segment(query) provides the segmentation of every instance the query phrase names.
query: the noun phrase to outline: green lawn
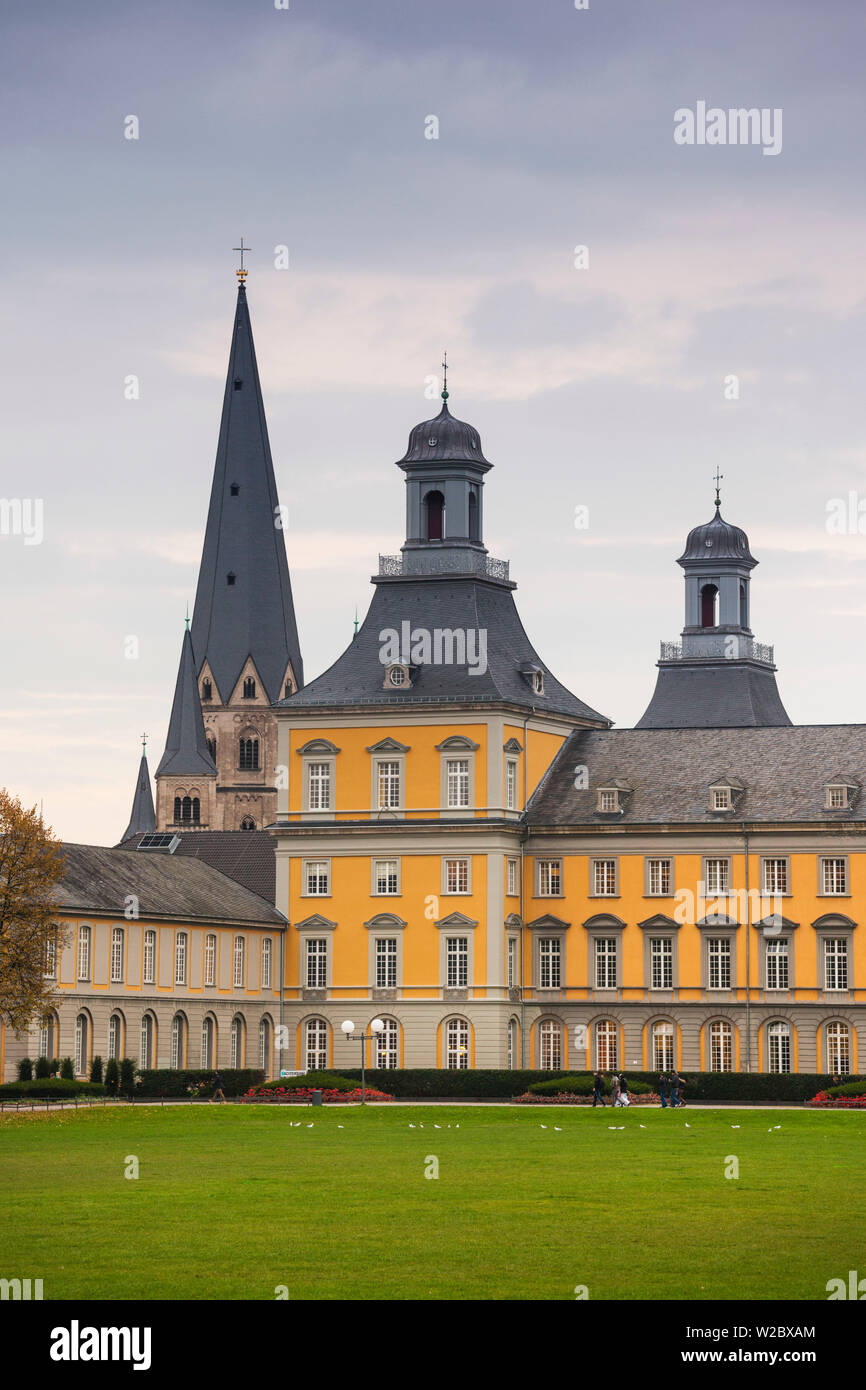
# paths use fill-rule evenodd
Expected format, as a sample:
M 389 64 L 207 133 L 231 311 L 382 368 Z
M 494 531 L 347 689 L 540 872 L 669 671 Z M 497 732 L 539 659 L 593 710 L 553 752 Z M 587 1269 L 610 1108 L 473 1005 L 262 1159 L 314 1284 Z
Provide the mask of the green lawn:
M 826 1299 L 825 1282 L 864 1265 L 862 1195 L 866 1166 L 866 1115 L 854 1112 L 754 1111 L 456 1107 L 341 1108 L 225 1106 L 98 1109 L 0 1117 L 0 1276 L 44 1278 L 44 1298 L 274 1299 L 276 1286 L 287 1285 L 290 1299 L 574 1299 L 576 1285 L 586 1285 L 591 1299 Z M 423 1176 L 428 1155 L 439 1158 L 438 1181 Z M 123 1177 L 129 1154 L 139 1159 L 138 1180 Z M 738 1157 L 740 1178 L 725 1179 L 725 1160 Z

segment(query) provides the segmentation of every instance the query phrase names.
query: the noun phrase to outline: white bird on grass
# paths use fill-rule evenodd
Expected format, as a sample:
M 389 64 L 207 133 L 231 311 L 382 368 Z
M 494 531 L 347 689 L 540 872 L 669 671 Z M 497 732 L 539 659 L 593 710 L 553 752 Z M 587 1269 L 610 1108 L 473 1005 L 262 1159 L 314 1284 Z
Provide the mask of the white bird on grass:
M 441 1126 L 437 1124 L 435 1124 L 435 1122 L 433 1127 L 437 1129 L 441 1129 Z
M 731 1125 L 731 1128 L 734 1129 L 738 1129 L 742 1126 L 738 1125 Z
M 562 1132 L 562 1127 L 554 1126 L 554 1130 L 558 1132 Z
M 541 1126 L 539 1126 L 543 1129 L 547 1129 L 548 1128 L 545 1124 L 541 1124 Z
M 691 1128 L 690 1124 L 687 1122 L 685 1122 L 685 1128 L 689 1129 L 690 1128 Z
M 645 1129 L 648 1128 L 644 1125 L 642 1124 L 638 1124 L 641 1129 Z
M 313 1122 L 311 1122 L 307 1124 L 308 1129 L 313 1127 Z

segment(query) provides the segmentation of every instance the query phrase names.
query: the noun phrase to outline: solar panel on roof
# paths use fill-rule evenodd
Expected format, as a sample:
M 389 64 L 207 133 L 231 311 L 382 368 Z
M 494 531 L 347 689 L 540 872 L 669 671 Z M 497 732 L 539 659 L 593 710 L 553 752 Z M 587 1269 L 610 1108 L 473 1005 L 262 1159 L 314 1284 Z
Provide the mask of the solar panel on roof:
M 137 846 L 137 850 L 173 853 L 181 838 L 172 832 L 149 832 L 144 835 Z

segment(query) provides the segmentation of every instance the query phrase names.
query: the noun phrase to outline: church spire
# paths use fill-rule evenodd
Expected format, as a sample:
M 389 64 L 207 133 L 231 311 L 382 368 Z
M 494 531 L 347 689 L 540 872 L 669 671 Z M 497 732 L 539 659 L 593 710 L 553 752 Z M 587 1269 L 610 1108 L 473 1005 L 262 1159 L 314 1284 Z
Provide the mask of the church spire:
M 184 633 L 181 656 L 164 753 L 157 769 L 157 779 L 169 775 L 178 775 L 186 777 L 216 776 L 216 768 L 208 748 L 197 685 L 194 651 L 189 628 Z
M 129 824 L 120 840 L 121 844 L 136 835 L 153 831 L 156 823 L 149 771 L 146 755 L 146 736 L 142 734 L 142 752 Z
M 199 675 L 207 662 L 222 702 L 229 702 L 247 660 L 251 657 L 269 700 L 281 699 L 289 667 L 295 689 L 303 685 L 303 673 L 282 524 L 253 341 L 243 270 L 239 275 L 237 302 L 209 509 L 192 621 L 192 637 Z

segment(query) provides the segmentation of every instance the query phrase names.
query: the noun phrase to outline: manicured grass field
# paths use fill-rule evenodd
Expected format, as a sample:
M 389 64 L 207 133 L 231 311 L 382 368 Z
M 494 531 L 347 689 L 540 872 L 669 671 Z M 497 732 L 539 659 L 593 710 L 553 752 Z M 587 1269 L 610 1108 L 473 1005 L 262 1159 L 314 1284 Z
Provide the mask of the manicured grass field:
M 849 1112 L 612 1110 L 498 1107 L 301 1108 L 227 1106 L 103 1109 L 0 1116 L 0 1276 L 44 1278 L 44 1298 L 273 1299 L 279 1284 L 297 1299 L 574 1299 L 577 1285 L 587 1285 L 590 1299 L 826 1299 L 826 1281 L 864 1264 L 862 1196 L 866 1166 L 866 1114 Z M 139 1158 L 138 1180 L 123 1177 L 130 1154 Z M 724 1177 L 729 1155 L 739 1158 L 739 1179 Z M 438 1157 L 439 1179 L 424 1178 L 429 1155 Z

